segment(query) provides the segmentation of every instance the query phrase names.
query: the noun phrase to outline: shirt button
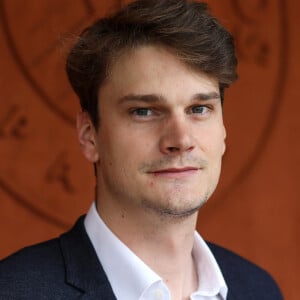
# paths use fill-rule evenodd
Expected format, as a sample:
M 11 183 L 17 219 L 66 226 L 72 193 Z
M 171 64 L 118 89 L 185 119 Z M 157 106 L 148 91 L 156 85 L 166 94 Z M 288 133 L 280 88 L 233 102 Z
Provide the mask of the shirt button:
M 158 289 L 154 291 L 154 296 L 155 300 L 162 300 L 163 298 L 163 294 L 164 296 L 163 292 L 164 291 L 162 291 Z

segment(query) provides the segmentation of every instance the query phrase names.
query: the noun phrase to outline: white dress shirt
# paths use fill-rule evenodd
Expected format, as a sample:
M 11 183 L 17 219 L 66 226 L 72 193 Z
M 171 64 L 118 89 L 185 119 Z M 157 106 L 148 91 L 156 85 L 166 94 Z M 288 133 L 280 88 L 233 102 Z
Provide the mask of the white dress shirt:
M 110 283 L 117 300 L 171 300 L 170 292 L 163 279 L 159 276 L 137 256 L 108 228 L 99 215 L 96 209 L 95 203 L 93 203 L 86 217 L 84 222 L 86 230 Z M 197 290 L 190 295 L 190 300 L 225 300 L 227 295 L 228 290 L 226 284 L 219 267 L 213 255 L 205 242 L 197 232 L 195 232 L 195 240 L 192 252 L 194 258 L 199 280 Z

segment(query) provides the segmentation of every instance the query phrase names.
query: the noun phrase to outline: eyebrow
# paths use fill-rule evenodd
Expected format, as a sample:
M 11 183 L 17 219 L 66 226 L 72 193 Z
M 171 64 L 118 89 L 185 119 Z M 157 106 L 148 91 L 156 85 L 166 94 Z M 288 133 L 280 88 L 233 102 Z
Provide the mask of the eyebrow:
M 139 101 L 148 103 L 161 102 L 165 102 L 166 100 L 162 95 L 152 94 L 140 94 L 142 95 L 136 94 L 129 94 L 120 98 L 119 103 L 134 101 Z
M 147 103 L 164 102 L 166 102 L 166 98 L 164 96 L 157 94 L 140 94 L 142 95 L 136 94 L 129 94 L 124 96 L 119 99 L 119 103 L 135 101 L 139 101 Z M 209 93 L 198 93 L 194 95 L 191 99 L 191 101 L 203 101 L 216 99 L 220 99 L 220 97 L 219 93 L 215 92 L 211 92 Z
M 220 94 L 216 92 L 211 92 L 209 93 L 199 93 L 195 94 L 192 98 L 192 100 L 199 100 L 203 101 L 207 100 L 220 99 Z

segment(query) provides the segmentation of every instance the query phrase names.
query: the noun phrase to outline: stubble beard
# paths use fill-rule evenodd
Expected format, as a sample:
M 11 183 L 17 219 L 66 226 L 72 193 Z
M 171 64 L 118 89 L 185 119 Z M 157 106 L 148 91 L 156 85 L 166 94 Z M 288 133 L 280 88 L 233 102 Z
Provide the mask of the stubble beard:
M 161 220 L 166 220 L 164 221 L 171 220 L 180 220 L 185 219 L 197 213 L 201 208 L 207 201 L 209 197 L 208 193 L 200 199 L 194 206 L 176 207 L 171 204 L 165 205 L 159 205 L 158 203 L 154 203 L 146 200 L 146 199 L 142 200 L 141 203 L 144 209 L 148 212 L 153 213 L 158 216 Z M 171 203 L 171 200 L 166 202 Z
M 215 187 L 211 190 L 207 191 L 204 196 L 200 197 L 197 201 L 192 201 L 192 204 L 184 198 L 175 200 L 178 203 L 186 203 L 186 205 L 179 206 L 174 204 L 174 200 L 170 196 L 165 200 L 163 204 L 146 199 L 142 199 L 141 204 L 144 209 L 148 212 L 156 214 L 161 220 L 180 220 L 185 219 L 197 213 L 200 209 L 207 201 L 215 188 Z M 205 160 L 193 156 L 187 155 L 175 158 L 177 157 L 168 157 L 148 163 L 142 165 L 139 171 L 147 173 L 154 170 L 166 168 L 173 164 L 176 160 L 180 166 L 190 165 L 202 169 L 206 169 L 209 163 Z

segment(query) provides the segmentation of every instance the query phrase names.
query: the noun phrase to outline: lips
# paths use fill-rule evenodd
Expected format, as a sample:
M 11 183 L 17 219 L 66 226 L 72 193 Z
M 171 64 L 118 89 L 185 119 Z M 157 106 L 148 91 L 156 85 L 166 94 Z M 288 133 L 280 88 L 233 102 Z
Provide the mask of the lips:
M 200 168 L 194 167 L 184 167 L 180 168 L 169 168 L 158 170 L 157 170 L 150 172 L 149 173 L 155 176 L 171 178 L 178 178 L 190 176 L 194 175 L 199 172 Z

